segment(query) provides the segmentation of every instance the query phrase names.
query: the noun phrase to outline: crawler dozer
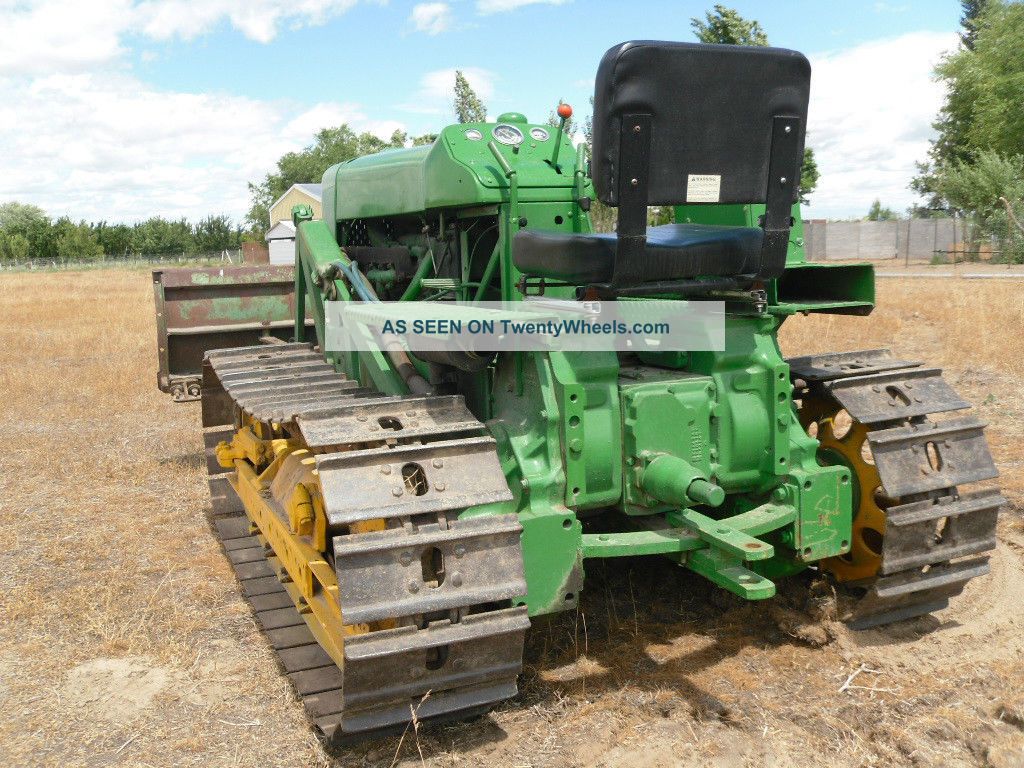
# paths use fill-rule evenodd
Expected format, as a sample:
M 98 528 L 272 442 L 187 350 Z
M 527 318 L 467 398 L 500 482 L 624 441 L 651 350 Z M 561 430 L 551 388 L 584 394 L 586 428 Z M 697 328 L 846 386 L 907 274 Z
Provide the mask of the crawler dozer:
M 877 350 L 782 358 L 776 334 L 788 317 L 809 313 L 870 314 L 875 297 L 872 266 L 806 262 L 797 200 L 810 84 L 810 64 L 800 53 L 779 49 L 641 41 L 616 45 L 601 60 L 595 83 L 592 146 L 575 148 L 563 128 L 571 109 L 560 106 L 561 127 L 530 123 L 521 113 L 503 113 L 496 122 L 446 126 L 432 145 L 389 151 L 332 166 L 323 176 L 323 221 L 297 206 L 293 333 L 264 334 L 263 344 L 208 350 L 202 365 L 201 404 L 215 527 L 249 604 L 317 728 L 330 740 L 369 738 L 419 721 L 468 717 L 515 695 L 530 618 L 576 608 L 596 558 L 663 557 L 748 601 L 771 599 L 780 580 L 808 571 L 833 581 L 844 595 L 843 618 L 859 629 L 939 611 L 973 578 L 986 573 L 1002 496 L 985 481 L 997 475 L 979 422 L 936 369 Z M 487 301 L 526 302 L 539 293 L 547 300 L 608 302 L 723 301 L 724 348 L 717 351 L 448 351 L 416 353 L 393 343 L 365 351 L 332 351 L 327 343 L 329 302 L 355 302 L 386 316 L 403 302 L 451 306 Z M 596 201 L 617 210 L 615 233 L 593 233 L 589 213 Z M 673 207 L 675 223 L 648 228 L 648 206 Z

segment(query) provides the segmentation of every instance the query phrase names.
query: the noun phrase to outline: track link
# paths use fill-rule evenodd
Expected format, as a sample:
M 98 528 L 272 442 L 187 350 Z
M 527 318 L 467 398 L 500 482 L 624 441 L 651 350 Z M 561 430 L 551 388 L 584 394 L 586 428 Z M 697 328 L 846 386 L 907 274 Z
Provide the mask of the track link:
M 479 714 L 517 693 L 524 637 L 529 624 L 525 606 L 515 604 L 526 592 L 520 543 L 521 527 L 514 513 L 458 519 L 464 508 L 511 499 L 492 440 L 459 397 L 384 397 L 342 376 L 307 344 L 285 344 L 208 352 L 204 366 L 202 409 L 214 528 L 255 616 L 316 727 L 330 742 L 341 743 L 386 735 L 406 727 L 414 715 L 420 721 L 459 719 Z M 323 628 L 288 575 L 285 562 L 236 494 L 234 471 L 225 472 L 214 455 L 218 442 L 231 439 L 243 417 L 262 423 L 277 423 L 313 453 L 329 526 L 329 559 L 337 577 L 337 598 L 346 634 L 340 660 L 327 651 Z M 444 572 L 428 574 L 430 560 L 437 557 Z M 374 521 L 381 530 L 366 530 L 365 522 Z
M 969 580 L 988 573 L 988 553 L 996 547 L 996 526 L 999 509 L 1007 502 L 995 488 L 961 492 L 962 485 L 996 478 L 998 474 L 983 434 L 984 423 L 969 416 L 932 421 L 927 416 L 970 408 L 941 376 L 941 370 L 922 368 L 920 363 L 894 359 L 887 349 L 792 358 L 789 362 L 796 389 L 794 397 L 819 396 L 830 400 L 869 428 L 867 439 L 885 497 L 896 502 L 886 508 L 878 574 L 872 579 L 851 585 L 867 589 L 847 621 L 857 630 L 922 615 L 948 607 L 949 599 L 961 593 Z

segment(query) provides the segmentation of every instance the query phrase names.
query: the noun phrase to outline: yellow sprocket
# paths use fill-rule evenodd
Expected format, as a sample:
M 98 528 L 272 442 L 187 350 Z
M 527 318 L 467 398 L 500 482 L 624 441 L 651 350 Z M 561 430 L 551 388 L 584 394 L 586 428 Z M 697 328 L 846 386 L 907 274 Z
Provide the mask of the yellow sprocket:
M 884 496 L 878 471 L 873 461 L 867 438 L 870 428 L 852 417 L 832 399 L 809 392 L 803 399 L 799 413 L 801 422 L 805 430 L 819 441 L 818 459 L 830 464 L 843 464 L 851 470 L 855 478 L 854 489 L 854 512 L 849 553 L 823 560 L 820 565 L 841 582 L 863 581 L 877 576 L 882 560 L 882 544 L 886 528 L 886 509 L 897 502 Z

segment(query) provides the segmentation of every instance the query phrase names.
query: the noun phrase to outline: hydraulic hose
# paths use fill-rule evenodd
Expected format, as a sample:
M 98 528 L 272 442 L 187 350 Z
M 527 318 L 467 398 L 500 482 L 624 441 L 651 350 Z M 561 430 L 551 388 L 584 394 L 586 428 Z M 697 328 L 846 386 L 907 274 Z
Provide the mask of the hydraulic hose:
M 416 369 L 405 350 L 396 338 L 382 338 L 384 349 L 399 375 L 413 394 L 420 395 L 434 395 L 434 388 Z M 356 262 L 345 259 L 336 263 L 338 268 L 347 278 L 354 292 L 366 303 L 380 303 L 380 300 L 368 279 L 360 271 Z M 429 262 L 428 258 L 423 261 Z

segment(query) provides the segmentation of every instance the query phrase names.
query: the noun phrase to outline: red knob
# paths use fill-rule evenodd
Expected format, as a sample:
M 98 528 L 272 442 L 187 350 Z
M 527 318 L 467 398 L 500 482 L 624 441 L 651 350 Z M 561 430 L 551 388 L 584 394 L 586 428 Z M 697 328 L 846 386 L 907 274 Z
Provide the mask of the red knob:
M 557 109 L 557 114 L 562 118 L 567 120 L 572 116 L 573 112 L 572 108 L 569 104 L 565 103 L 560 103 Z

